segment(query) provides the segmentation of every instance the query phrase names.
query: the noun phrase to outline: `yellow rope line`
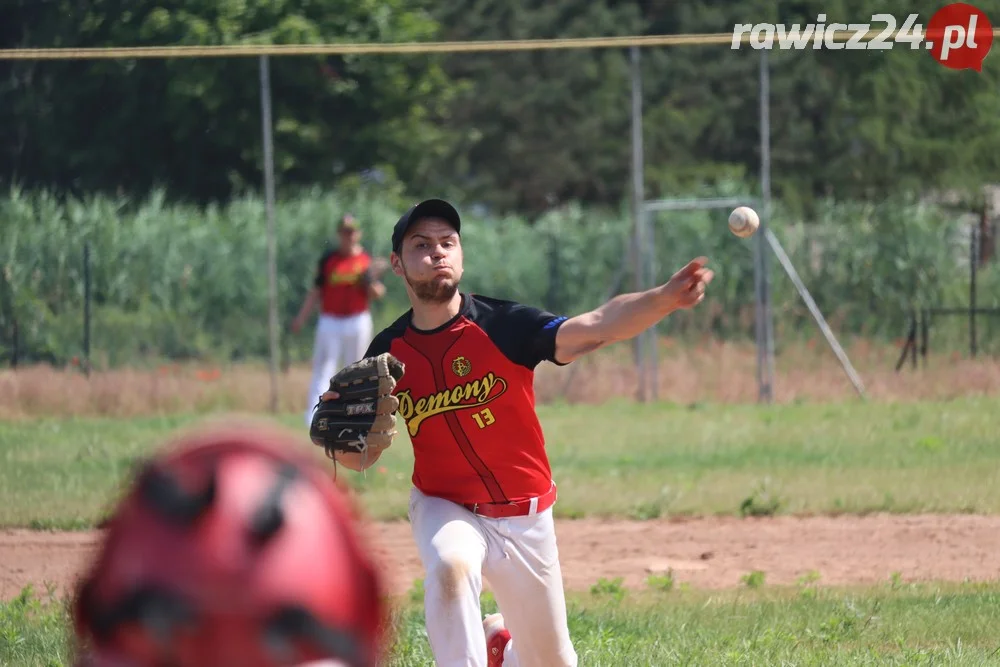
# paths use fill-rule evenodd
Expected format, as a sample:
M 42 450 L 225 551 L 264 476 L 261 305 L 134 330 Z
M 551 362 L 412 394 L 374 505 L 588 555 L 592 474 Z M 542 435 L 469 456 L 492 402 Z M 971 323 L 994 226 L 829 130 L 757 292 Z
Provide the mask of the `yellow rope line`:
M 82 48 L 0 49 L 0 60 L 63 60 L 86 59 L 225 57 L 351 54 L 438 53 L 538 50 L 593 48 L 609 48 L 690 45 L 731 44 L 734 40 L 732 33 L 544 39 L 440 42 L 311 44 L 270 45 L 227 45 Z M 855 31 L 834 31 L 833 42 L 844 42 L 855 36 Z M 866 42 L 879 35 L 883 31 L 867 31 L 860 40 Z M 746 44 L 751 38 L 745 33 L 739 41 Z M 775 35 L 773 50 L 778 50 L 779 41 Z M 886 36 L 887 40 L 895 38 L 895 32 Z M 993 31 L 994 36 L 1000 35 L 1000 27 Z M 812 48 L 810 36 L 808 48 Z
M 635 46 L 656 46 L 689 43 L 729 43 L 732 39 L 731 34 L 695 35 L 561 39 L 453 42 L 363 43 L 321 44 L 177 46 L 155 47 L 28 49 L 0 50 L 0 59 L 155 58 L 282 55 L 371 54 L 408 53 L 506 51 L 578 48 L 601 48 Z

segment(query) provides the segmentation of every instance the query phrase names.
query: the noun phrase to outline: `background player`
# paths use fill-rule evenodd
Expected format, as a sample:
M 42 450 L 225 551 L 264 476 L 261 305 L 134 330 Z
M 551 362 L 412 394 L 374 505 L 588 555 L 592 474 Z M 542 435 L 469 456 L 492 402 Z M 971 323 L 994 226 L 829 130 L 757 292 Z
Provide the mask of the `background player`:
M 364 356 L 389 352 L 407 366 L 395 391 L 415 456 L 409 511 L 413 534 L 424 566 L 426 627 L 435 662 L 440 667 L 573 667 L 578 659 L 569 637 L 562 580 L 552 511 L 557 494 L 534 404 L 533 371 L 542 360 L 563 365 L 604 346 L 632 338 L 672 312 L 699 304 L 713 275 L 701 257 L 691 262 L 665 284 L 644 292 L 618 296 L 590 312 L 568 318 L 514 302 L 459 292 L 463 263 L 460 214 L 446 201 L 431 199 L 412 207 L 395 225 L 392 241 L 391 269 L 404 280 L 412 308 L 376 337 Z M 336 454 L 336 460 L 355 471 L 374 464 L 382 450 Z M 490 582 L 501 613 L 481 620 L 480 595 L 484 576 Z M 325 392 L 323 400 L 337 399 L 337 393 Z
M 223 424 L 189 433 L 151 458 L 119 502 L 71 606 L 77 647 L 76 667 L 274 667 L 298 664 L 311 667 L 375 667 L 385 654 L 388 616 L 382 574 L 358 530 L 356 509 L 313 457 L 305 455 L 295 437 L 264 424 L 241 422 L 238 427 Z
M 370 301 L 384 297 L 385 288 L 379 279 L 387 266 L 382 258 L 374 260 L 361 246 L 362 232 L 356 219 L 350 214 L 345 214 L 338 225 L 338 245 L 321 256 L 317 265 L 313 285 L 291 327 L 293 332 L 298 332 L 318 304 L 321 310 L 317 323 L 312 364 L 313 368 L 307 398 L 306 423 L 310 421 L 313 408 L 331 376 L 342 367 L 361 358 L 371 341 L 373 325 L 370 310 Z

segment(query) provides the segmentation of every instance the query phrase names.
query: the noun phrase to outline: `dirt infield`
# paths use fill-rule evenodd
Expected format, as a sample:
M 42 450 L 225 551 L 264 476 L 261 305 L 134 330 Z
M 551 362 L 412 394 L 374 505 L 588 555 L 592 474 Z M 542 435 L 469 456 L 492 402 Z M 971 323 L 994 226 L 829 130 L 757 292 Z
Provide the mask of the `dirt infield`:
M 985 581 L 1000 577 L 1000 516 L 874 515 L 863 517 L 790 517 L 743 519 L 725 517 L 644 521 L 565 520 L 556 524 L 567 589 L 585 590 L 600 578 L 622 577 L 627 588 L 642 587 L 649 573 L 661 573 L 672 567 L 677 583 L 686 582 L 695 588 L 725 588 L 739 585 L 741 576 L 753 570 L 765 571 L 767 584 L 794 584 L 799 577 L 814 570 L 820 574 L 819 585 L 869 584 L 888 581 L 897 571 L 903 580 Z M 9 599 L 30 582 L 42 592 L 48 582 L 64 591 L 85 564 L 98 535 L 94 533 L 61 533 L 8 530 L 0 531 L 0 598 Z M 404 593 L 422 573 L 406 522 L 373 524 L 373 542 L 384 562 L 395 590 Z

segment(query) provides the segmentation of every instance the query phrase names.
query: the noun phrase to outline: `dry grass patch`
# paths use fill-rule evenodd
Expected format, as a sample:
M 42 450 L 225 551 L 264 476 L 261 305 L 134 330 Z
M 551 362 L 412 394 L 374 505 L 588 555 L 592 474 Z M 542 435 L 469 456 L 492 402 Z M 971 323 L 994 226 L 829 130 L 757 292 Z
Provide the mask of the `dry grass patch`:
M 270 399 L 270 377 L 266 364 L 223 365 L 171 364 L 147 369 L 129 368 L 95 372 L 88 378 L 76 369 L 36 366 L 0 371 L 0 420 L 54 415 L 127 417 L 225 411 L 267 412 Z M 930 355 L 926 368 L 911 369 L 909 361 L 898 374 L 894 369 L 900 348 L 860 341 L 848 346 L 848 355 L 863 380 L 870 399 L 881 401 L 949 400 L 960 397 L 1000 395 L 1000 358 L 969 359 L 956 354 Z M 753 345 L 708 340 L 690 347 L 664 337 L 659 348 L 659 399 L 679 404 L 708 403 L 752 403 L 757 400 L 756 357 Z M 634 397 L 637 379 L 629 345 L 619 345 L 562 369 L 543 363 L 536 374 L 536 394 L 540 403 L 558 402 L 599 404 L 611 399 Z M 853 399 L 856 395 L 841 366 L 823 340 L 815 340 L 783 347 L 777 353 L 775 390 L 778 403 L 838 401 Z M 295 365 L 278 375 L 279 411 L 292 414 L 304 409 L 311 368 Z

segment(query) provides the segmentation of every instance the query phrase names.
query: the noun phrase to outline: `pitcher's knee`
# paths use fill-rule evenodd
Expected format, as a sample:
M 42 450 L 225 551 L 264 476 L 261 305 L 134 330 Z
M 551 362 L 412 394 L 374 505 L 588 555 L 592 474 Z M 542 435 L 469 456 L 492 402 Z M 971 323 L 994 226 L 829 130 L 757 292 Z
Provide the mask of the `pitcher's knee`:
M 465 592 L 474 592 L 481 575 L 478 570 L 479 564 L 462 554 L 441 554 L 430 564 L 426 573 L 427 579 L 424 586 L 434 588 L 440 597 L 446 602 L 460 598 Z

